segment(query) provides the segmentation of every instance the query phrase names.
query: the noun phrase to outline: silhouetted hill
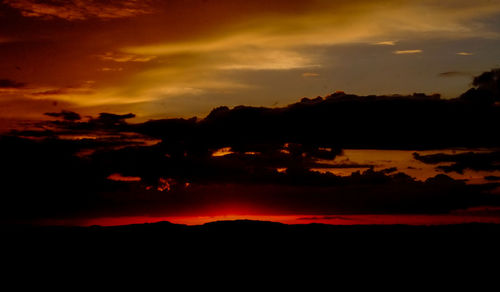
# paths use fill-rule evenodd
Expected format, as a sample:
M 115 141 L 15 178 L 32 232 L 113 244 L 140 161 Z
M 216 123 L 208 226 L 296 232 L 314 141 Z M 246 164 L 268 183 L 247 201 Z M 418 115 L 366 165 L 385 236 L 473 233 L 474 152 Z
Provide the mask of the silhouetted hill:
M 7 225 L 0 227 L 1 233 L 22 236 L 36 235 L 51 236 L 68 236 L 73 235 L 82 236 L 119 235 L 139 235 L 163 236 L 167 237 L 177 235 L 210 236 L 211 234 L 229 236 L 234 235 L 251 234 L 255 236 L 264 235 L 287 235 L 299 237 L 306 235 L 325 235 L 337 237 L 343 236 L 359 237 L 376 235 L 380 237 L 425 236 L 441 237 L 452 236 L 488 236 L 493 237 L 500 236 L 500 224 L 472 223 L 467 224 L 419 226 L 407 225 L 334 225 L 314 223 L 292 225 L 274 222 L 250 220 L 234 220 L 230 221 L 218 221 L 192 226 L 172 223 L 165 221 L 154 223 L 136 224 L 117 226 L 92 226 L 88 227 L 66 226 Z
M 361 265 L 378 265 L 382 263 L 415 267 L 415 263 L 426 265 L 432 262 L 438 262 L 457 267 L 466 261 L 477 266 L 483 266 L 484 262 L 500 257 L 500 225 L 490 224 L 472 224 L 435 226 L 369 225 L 340 226 L 320 224 L 289 225 L 273 222 L 239 220 L 214 222 L 196 226 L 179 225 L 166 222 L 109 227 L 1 226 L 2 239 L 0 245 L 8 261 L 20 265 L 24 262 L 58 262 L 66 265 L 81 261 L 103 261 L 126 264 L 146 262 L 170 266 L 174 262 L 192 270 L 191 262 L 204 263 L 207 269 L 213 264 L 242 267 L 250 263 L 258 266 L 264 263 L 279 263 L 290 268 L 300 263 L 314 265 L 321 263 L 333 265 L 346 265 L 353 269 L 359 269 Z M 265 269 L 272 270 L 272 266 L 264 266 Z M 437 266 L 428 268 L 439 270 Z

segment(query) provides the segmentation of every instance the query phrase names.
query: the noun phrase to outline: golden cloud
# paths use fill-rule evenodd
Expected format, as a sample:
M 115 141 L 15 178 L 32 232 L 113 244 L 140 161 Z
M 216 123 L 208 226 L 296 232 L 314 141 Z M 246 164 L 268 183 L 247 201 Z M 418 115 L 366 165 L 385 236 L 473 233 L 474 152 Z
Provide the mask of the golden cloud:
M 381 42 L 376 42 L 372 44 L 374 45 L 390 46 L 392 46 L 396 45 L 396 41 L 379 41 Z
M 394 54 L 400 55 L 403 54 L 418 54 L 423 52 L 423 50 L 418 49 L 415 49 L 411 50 L 398 50 L 394 51 Z
M 119 53 L 111 52 L 107 52 L 104 54 L 96 56 L 101 60 L 106 61 L 111 61 L 123 63 L 124 62 L 148 62 L 156 58 L 156 56 L 141 56 L 130 54 Z
M 330 57 L 327 61 L 320 53 L 324 47 L 345 44 L 391 46 L 396 55 L 423 53 L 421 49 L 400 50 L 398 45 L 410 41 L 425 41 L 430 38 L 457 39 L 472 37 L 498 37 L 498 33 L 481 24 L 481 20 L 500 12 L 500 2 L 486 0 L 468 1 L 462 0 L 422 1 L 388 0 L 375 1 L 363 0 L 278 1 L 257 1 L 220 0 L 215 4 L 207 5 L 195 0 L 191 6 L 181 1 L 82 1 L 78 0 L 64 1 L 6 0 L 6 4 L 21 11 L 24 16 L 73 20 L 122 18 L 151 13 L 151 17 L 131 18 L 126 21 L 101 23 L 103 31 L 98 33 L 74 34 L 76 45 L 60 47 L 66 51 L 88 50 L 83 53 L 59 59 L 57 55 L 50 52 L 51 60 L 58 68 L 46 71 L 55 75 L 39 83 L 61 82 L 71 83 L 69 75 L 76 80 L 95 77 L 99 84 L 88 88 L 56 91 L 68 85 L 41 86 L 37 91 L 25 89 L 16 93 L 31 98 L 50 98 L 73 103 L 82 107 L 117 106 L 165 100 L 173 97 L 198 96 L 211 94 L 248 92 L 248 96 L 255 96 L 255 89 L 261 86 L 256 76 L 259 70 L 287 71 L 296 70 L 295 76 L 316 77 L 317 68 L 335 65 Z M 206 104 L 207 110 L 221 101 L 213 100 L 213 104 Z M 47 95 L 33 95 L 44 91 Z M 127 110 L 137 112 L 134 107 Z M 471 53 L 461 52 L 464 56 Z
M 304 77 L 319 77 L 320 75 L 320 74 L 312 72 L 306 72 L 301 75 Z

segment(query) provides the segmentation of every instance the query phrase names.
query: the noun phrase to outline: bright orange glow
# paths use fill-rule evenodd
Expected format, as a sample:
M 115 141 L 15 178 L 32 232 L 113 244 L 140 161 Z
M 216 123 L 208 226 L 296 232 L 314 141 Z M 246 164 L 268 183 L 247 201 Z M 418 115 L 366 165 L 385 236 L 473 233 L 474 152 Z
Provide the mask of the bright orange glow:
M 212 153 L 212 157 L 219 157 L 227 155 L 233 154 L 231 147 L 226 147 L 219 149 Z
M 174 184 L 176 184 L 176 182 L 174 179 L 170 178 L 160 178 L 159 181 L 157 189 L 159 191 L 165 191 L 167 192 L 171 190 Z
M 107 179 L 115 181 L 132 182 L 136 182 L 141 181 L 141 178 L 139 177 L 128 176 L 124 176 L 118 173 L 115 173 L 108 176 Z
M 491 223 L 500 224 L 499 207 L 495 206 L 481 206 L 457 210 L 448 213 L 438 214 L 285 214 L 259 208 L 250 204 L 227 204 L 215 206 L 211 209 L 209 208 L 197 215 L 147 216 L 125 216 L 71 219 L 67 220 L 45 220 L 38 223 L 44 225 L 89 226 L 95 225 L 104 226 L 114 226 L 134 224 L 154 223 L 165 221 L 176 224 L 193 225 L 201 225 L 212 222 L 221 221 L 247 220 L 276 222 L 286 224 L 309 224 L 313 223 L 335 225 L 407 225 L 420 226 L 477 223 Z

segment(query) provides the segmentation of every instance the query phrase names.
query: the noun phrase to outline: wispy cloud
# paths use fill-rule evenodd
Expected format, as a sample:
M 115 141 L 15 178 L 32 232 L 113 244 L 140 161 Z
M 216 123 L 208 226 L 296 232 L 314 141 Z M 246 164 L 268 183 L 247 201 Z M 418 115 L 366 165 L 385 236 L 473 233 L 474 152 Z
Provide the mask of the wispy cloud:
M 17 79 L 22 74 L 31 74 L 23 79 L 40 87 L 36 92 L 18 89 L 4 88 L 10 94 L 43 97 L 70 102 L 83 106 L 109 105 L 113 106 L 153 101 L 158 102 L 143 111 L 159 111 L 158 105 L 178 99 L 168 110 L 178 113 L 182 101 L 188 113 L 199 114 L 203 105 L 205 111 L 220 103 L 235 104 L 256 102 L 256 95 L 263 99 L 275 98 L 277 92 L 283 92 L 281 98 L 297 94 L 298 87 L 308 94 L 313 91 L 325 94 L 328 86 L 308 82 L 316 76 L 319 66 L 323 77 L 333 77 L 327 72 L 338 64 L 339 68 L 353 61 L 338 54 L 324 53 L 335 46 L 346 45 L 378 46 L 389 49 L 387 54 L 420 54 L 423 50 L 399 50 L 402 43 L 420 43 L 425 49 L 428 37 L 448 39 L 479 38 L 492 35 L 491 27 L 479 22 L 500 11 L 500 4 L 485 0 L 470 1 L 460 0 L 436 3 L 432 1 L 366 0 L 344 1 L 317 0 L 313 1 L 240 1 L 230 0 L 210 1 L 209 5 L 200 1 L 187 2 L 180 0 L 165 1 L 71 0 L 65 1 L 5 0 L 5 5 L 19 10 L 23 16 L 14 15 L 30 24 L 45 25 L 44 34 L 52 39 L 57 46 L 29 56 L 30 61 L 20 61 L 23 57 L 7 56 L 12 73 L 1 77 Z M 89 78 L 99 81 L 92 89 L 76 90 L 57 90 Z M 285 86 L 278 74 L 287 74 L 303 79 L 292 86 Z M 334 85 L 349 91 L 353 90 L 345 81 L 337 80 Z M 99 21 L 140 15 L 154 11 L 154 14 L 117 21 Z M 71 29 L 61 29 L 61 19 L 74 22 Z M 400 82 L 402 91 L 409 90 L 407 79 Z M 6 32 L 5 39 L 18 39 L 17 34 Z M 30 44 L 26 44 L 26 51 L 41 49 Z M 47 62 L 43 56 L 50 56 L 51 66 L 44 66 Z M 44 21 L 34 21 L 25 17 L 39 18 Z M 29 28 L 23 34 L 39 30 Z M 16 66 L 23 66 L 23 72 L 16 70 Z M 232 97 L 220 97 L 229 92 Z M 459 50 L 449 49 L 452 55 Z M 358 68 L 350 66 L 354 73 Z M 43 72 L 35 76 L 31 72 Z M 465 57 L 471 53 L 461 52 Z M 279 81 L 272 82 L 271 76 Z
M 463 76 L 470 77 L 473 75 L 471 74 L 466 72 L 456 71 L 450 71 L 446 72 L 443 72 L 438 74 L 438 76 L 443 77 L 456 77 Z
M 394 54 L 400 55 L 401 54 L 418 54 L 423 52 L 424 51 L 419 49 L 416 49 L 412 50 L 398 50 L 394 51 Z
M 259 48 L 241 48 L 241 50 L 236 50 L 225 55 L 227 57 L 220 60 L 220 64 L 215 67 L 226 70 L 286 70 L 321 66 L 318 64 L 314 64 L 310 57 L 293 51 L 285 50 L 267 50 Z
M 77 0 L 63 1 L 48 1 L 26 0 L 6 0 L 2 1 L 14 8 L 19 9 L 24 16 L 29 17 L 38 17 L 47 19 L 54 18 L 59 18 L 71 21 L 78 20 L 82 20 L 90 18 L 97 18 L 108 19 L 129 17 L 142 14 L 150 13 L 151 11 L 147 1 L 119 1 L 115 0 L 103 1 L 95 0 L 81 1 Z
M 310 72 L 306 72 L 301 75 L 304 77 L 318 77 L 321 75 L 318 73 Z
M 123 71 L 123 68 L 122 67 L 114 68 L 104 67 L 100 69 L 100 71 L 107 72 L 118 72 Z
M 388 46 L 392 46 L 396 45 L 396 41 L 382 41 L 373 43 L 371 44 L 375 45 Z
M 111 52 L 107 52 L 104 54 L 96 56 L 101 60 L 106 61 L 111 61 L 123 63 L 124 62 L 148 62 L 156 58 L 156 56 L 139 55 L 120 53 Z

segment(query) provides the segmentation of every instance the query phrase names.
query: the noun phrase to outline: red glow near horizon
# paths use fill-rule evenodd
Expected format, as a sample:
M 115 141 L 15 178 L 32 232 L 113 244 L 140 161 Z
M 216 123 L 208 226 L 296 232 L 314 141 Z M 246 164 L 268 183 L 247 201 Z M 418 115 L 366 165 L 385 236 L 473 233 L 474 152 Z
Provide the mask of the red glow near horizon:
M 309 224 L 313 223 L 337 225 L 444 225 L 474 223 L 493 223 L 500 224 L 500 218 L 497 216 L 479 215 L 471 215 L 453 214 L 435 214 L 430 215 L 426 214 L 369 214 L 347 215 L 256 215 L 227 214 L 221 215 L 189 216 L 137 216 L 107 217 L 86 219 L 64 220 L 51 220 L 43 222 L 42 225 L 94 226 L 92 225 L 107 226 L 115 226 L 135 224 L 155 223 L 165 221 L 177 224 L 191 225 L 201 225 L 212 222 L 221 221 L 247 220 L 276 222 L 286 224 Z

